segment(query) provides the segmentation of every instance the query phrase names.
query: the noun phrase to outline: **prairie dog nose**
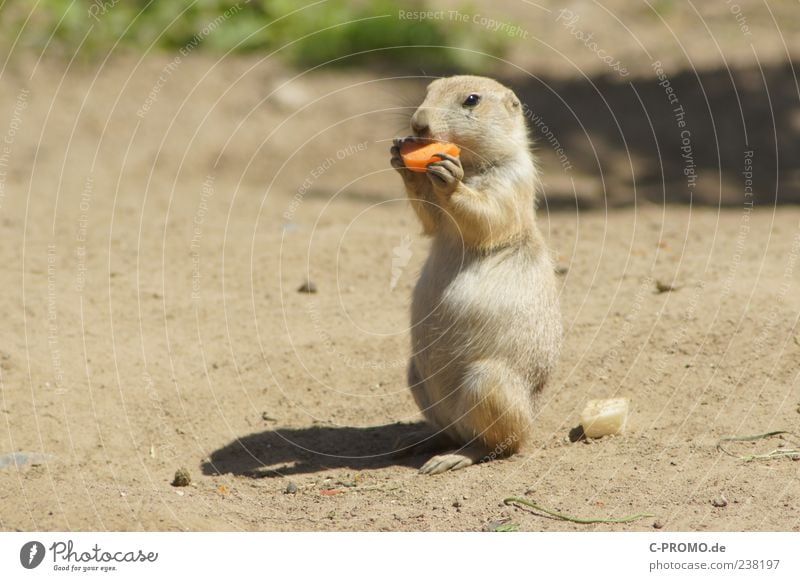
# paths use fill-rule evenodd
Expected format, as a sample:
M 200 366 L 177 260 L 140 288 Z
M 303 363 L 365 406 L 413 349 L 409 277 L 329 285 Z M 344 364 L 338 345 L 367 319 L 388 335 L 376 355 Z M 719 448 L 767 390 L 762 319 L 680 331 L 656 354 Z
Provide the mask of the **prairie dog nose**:
M 417 110 L 411 119 L 411 128 L 414 134 L 419 137 L 423 137 L 428 135 L 430 131 L 426 113 L 422 110 Z

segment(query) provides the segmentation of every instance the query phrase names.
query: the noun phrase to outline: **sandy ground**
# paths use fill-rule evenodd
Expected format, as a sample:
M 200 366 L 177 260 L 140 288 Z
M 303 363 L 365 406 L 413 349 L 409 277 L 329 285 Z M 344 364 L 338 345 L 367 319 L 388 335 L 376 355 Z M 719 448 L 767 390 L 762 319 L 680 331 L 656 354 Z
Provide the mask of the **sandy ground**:
M 0 173 L 0 315 L 0 453 L 46 454 L 35 466 L 0 466 L 0 530 L 486 530 L 505 522 L 526 530 L 672 530 L 800 530 L 800 464 L 789 457 L 746 462 L 718 451 L 719 438 L 800 429 L 800 208 L 774 204 L 776 184 L 785 185 L 789 202 L 794 174 L 777 174 L 776 141 L 793 136 L 792 79 L 775 56 L 773 81 L 786 80 L 783 133 L 751 131 L 756 149 L 754 208 L 748 206 L 739 144 L 723 155 L 732 165 L 708 169 L 700 136 L 694 141 L 702 174 L 693 204 L 675 204 L 688 186 L 681 169 L 673 120 L 667 117 L 651 144 L 663 154 L 655 159 L 643 144 L 624 158 L 590 108 L 577 112 L 588 133 L 563 140 L 574 167 L 566 170 L 546 140 L 538 149 L 547 178 L 538 218 L 558 261 L 568 271 L 559 278 L 566 336 L 560 367 L 542 396 L 533 447 L 522 455 L 431 478 L 416 474 L 426 456 L 391 457 L 394 441 L 420 427 L 420 416 L 405 386 L 410 292 L 428 247 L 388 163 L 388 142 L 402 127 L 402 109 L 418 97 L 425 80 L 394 80 L 381 73 L 323 72 L 303 78 L 264 98 L 295 72 L 250 57 L 217 62 L 197 54 L 182 63 L 148 104 L 148 94 L 171 57 L 118 57 L 100 69 L 77 63 L 64 75 L 64 63 L 32 53 L 14 59 L 4 73 L 6 88 L 0 98 L 0 139 L 10 137 Z M 569 440 L 586 399 L 629 396 L 633 412 L 625 435 L 590 442 Z M 521 496 L 570 515 L 605 518 L 644 512 L 656 515 L 625 525 L 576 525 L 503 505 L 508 496 Z M 800 447 L 798 437 L 728 445 L 738 456 Z M 636 77 L 650 104 L 663 96 L 652 75 Z M 549 101 L 542 103 L 557 128 L 572 123 Z M 184 466 L 192 476 L 190 487 L 171 487 L 174 472 Z M 602 181 L 590 153 L 599 149 Z M 318 293 L 297 292 L 310 279 Z M 523 95 L 536 88 L 519 81 Z

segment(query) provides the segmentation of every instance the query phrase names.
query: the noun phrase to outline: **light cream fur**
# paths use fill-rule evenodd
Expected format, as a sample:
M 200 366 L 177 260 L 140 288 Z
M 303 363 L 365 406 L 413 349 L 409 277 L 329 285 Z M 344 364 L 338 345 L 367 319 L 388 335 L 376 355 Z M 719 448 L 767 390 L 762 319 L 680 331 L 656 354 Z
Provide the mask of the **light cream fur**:
M 408 196 L 426 234 L 433 238 L 429 256 L 415 288 L 411 312 L 412 353 L 408 377 L 413 396 L 429 423 L 460 446 L 458 450 L 432 458 L 421 470 L 432 474 L 516 452 L 530 435 L 535 394 L 542 389 L 556 363 L 560 347 L 562 328 L 552 261 L 535 221 L 535 196 L 539 181 L 519 100 L 511 90 L 493 80 L 469 75 L 439 79 L 430 84 L 423 102 L 411 119 L 416 136 L 457 143 L 462 149 L 460 160 L 436 162 L 424 173 L 413 173 L 404 168 L 396 143 L 392 150 L 392 164 L 403 178 Z M 480 103 L 472 108 L 462 105 L 469 94 L 480 94 Z

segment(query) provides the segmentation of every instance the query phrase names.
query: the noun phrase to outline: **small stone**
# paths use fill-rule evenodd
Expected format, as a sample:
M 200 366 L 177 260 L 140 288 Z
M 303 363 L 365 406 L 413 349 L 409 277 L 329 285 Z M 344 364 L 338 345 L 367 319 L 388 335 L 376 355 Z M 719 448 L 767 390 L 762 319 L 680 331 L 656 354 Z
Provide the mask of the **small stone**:
M 185 487 L 191 485 L 191 477 L 189 471 L 185 468 L 179 468 L 175 473 L 174 478 L 171 485 L 177 487 Z
M 456 508 L 460 508 L 462 505 L 462 503 L 458 500 L 457 500 L 452 503 L 452 506 Z
M 726 498 L 723 496 L 719 496 L 721 497 L 716 498 L 711 501 L 712 506 L 719 508 L 725 507 L 728 503 Z
M 287 485 L 284 494 L 295 494 L 298 492 L 298 488 L 296 484 L 295 483 L 290 481 Z
M 313 294 L 318 292 L 317 284 L 312 281 L 308 280 L 303 283 L 296 291 L 300 293 Z
M 655 521 L 652 526 L 653 526 L 654 529 L 661 529 L 665 526 L 664 525 L 661 521 Z
M 670 283 L 666 283 L 659 280 L 655 282 L 656 289 L 658 293 L 662 293 L 674 291 L 680 288 Z
M 568 273 L 569 269 L 569 267 L 565 265 L 560 264 L 555 266 L 554 271 L 556 275 L 562 276 Z

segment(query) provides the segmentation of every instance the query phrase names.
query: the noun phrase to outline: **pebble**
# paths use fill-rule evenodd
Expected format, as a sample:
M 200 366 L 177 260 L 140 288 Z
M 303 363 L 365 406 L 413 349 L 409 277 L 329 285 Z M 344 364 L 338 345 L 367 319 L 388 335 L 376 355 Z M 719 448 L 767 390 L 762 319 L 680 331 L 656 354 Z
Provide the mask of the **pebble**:
M 719 496 L 721 497 L 716 498 L 711 501 L 712 506 L 719 508 L 727 506 L 728 503 L 726 498 L 723 496 Z
M 658 293 L 663 293 L 678 290 L 679 287 L 669 283 L 665 283 L 659 280 L 657 280 L 655 284 Z
M 287 494 L 295 494 L 298 492 L 298 488 L 296 484 L 295 483 L 290 481 L 287 485 L 285 490 L 284 493 Z
M 172 486 L 179 487 L 185 487 L 191 485 L 191 477 L 189 471 L 185 468 L 179 468 L 175 473 L 174 478 L 172 482 Z
M 304 282 L 297 290 L 297 292 L 302 293 L 313 294 L 318 292 L 317 284 L 310 280 Z

